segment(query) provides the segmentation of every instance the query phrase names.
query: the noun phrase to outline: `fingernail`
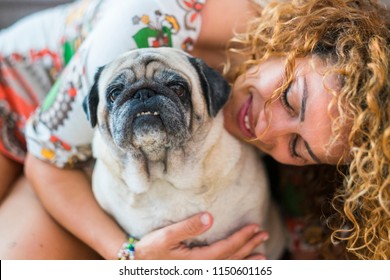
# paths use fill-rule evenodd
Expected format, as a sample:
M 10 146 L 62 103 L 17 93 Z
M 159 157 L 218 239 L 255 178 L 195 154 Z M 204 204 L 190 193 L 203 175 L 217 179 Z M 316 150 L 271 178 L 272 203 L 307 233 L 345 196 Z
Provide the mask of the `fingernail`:
M 260 232 L 260 226 L 259 228 L 258 226 L 254 228 L 254 232 L 255 234 L 259 232 Z
M 266 232 L 265 232 L 262 238 L 263 241 L 267 241 L 269 238 L 269 234 Z
M 208 226 L 210 223 L 210 216 L 206 213 L 205 213 L 201 215 L 200 220 L 203 225 Z

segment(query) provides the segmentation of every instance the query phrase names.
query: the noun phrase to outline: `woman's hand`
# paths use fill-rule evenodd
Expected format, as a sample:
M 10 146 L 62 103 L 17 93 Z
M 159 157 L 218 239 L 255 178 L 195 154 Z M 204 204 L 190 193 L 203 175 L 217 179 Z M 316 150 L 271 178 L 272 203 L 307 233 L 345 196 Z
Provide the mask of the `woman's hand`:
M 267 233 L 259 230 L 258 225 L 252 224 L 244 227 L 227 238 L 223 240 L 218 241 L 213 244 L 206 246 L 189 248 L 182 241 L 196 236 L 208 230 L 212 225 L 213 219 L 210 214 L 205 212 L 193 216 L 185 220 L 155 231 L 145 236 L 136 244 L 135 259 L 141 260 L 152 259 L 175 259 L 190 260 L 199 259 L 203 260 L 216 259 L 265 259 L 265 255 L 257 254 L 252 255 L 253 249 L 269 238 Z

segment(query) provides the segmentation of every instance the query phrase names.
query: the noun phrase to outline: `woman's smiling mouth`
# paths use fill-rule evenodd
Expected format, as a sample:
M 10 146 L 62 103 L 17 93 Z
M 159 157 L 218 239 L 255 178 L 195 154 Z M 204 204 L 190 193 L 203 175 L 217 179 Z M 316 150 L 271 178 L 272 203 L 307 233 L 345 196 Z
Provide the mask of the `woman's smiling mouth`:
M 248 99 L 243 105 L 240 110 L 237 117 L 238 121 L 238 125 L 245 138 L 250 139 L 256 138 L 256 136 L 253 132 L 251 126 L 251 118 L 249 114 L 250 108 L 252 104 L 252 99 L 253 101 L 252 94 Z

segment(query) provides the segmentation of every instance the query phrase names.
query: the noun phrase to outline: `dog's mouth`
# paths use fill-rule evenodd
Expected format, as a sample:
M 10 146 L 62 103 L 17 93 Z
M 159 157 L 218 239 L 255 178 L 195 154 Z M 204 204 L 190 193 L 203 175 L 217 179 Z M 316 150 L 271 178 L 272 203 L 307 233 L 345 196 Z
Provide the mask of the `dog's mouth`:
M 133 135 L 141 133 L 142 135 L 146 131 L 152 130 L 157 131 L 169 130 L 169 116 L 164 109 L 159 110 L 155 107 L 158 107 L 155 101 L 153 105 L 141 104 L 133 104 L 128 107 L 132 107 L 128 111 L 129 116 L 128 121 L 128 129 L 131 130 Z
M 156 111 L 150 112 L 152 111 L 145 111 L 143 112 L 138 113 L 137 112 L 136 117 L 147 116 L 159 116 L 160 114 L 160 113 Z
M 169 121 L 170 121 L 166 114 L 156 110 L 141 109 L 141 111 L 138 110 L 131 112 L 128 121 L 127 131 L 125 133 L 129 136 L 129 140 L 137 147 L 150 146 L 152 142 L 154 146 L 160 145 L 162 146 L 166 145 L 167 137 L 171 132 Z
M 171 96 L 160 92 L 146 98 L 135 98 L 132 96 L 129 98 L 124 98 L 115 104 L 111 120 L 112 136 L 116 145 L 124 150 L 135 148 L 141 150 L 146 157 L 153 160 L 159 160 L 164 157 L 167 150 L 178 148 L 187 136 L 188 132 L 188 127 L 185 115 L 189 113 L 187 108 L 180 102 Z
M 160 129 L 158 130 L 164 129 L 165 126 L 160 111 L 154 110 L 147 110 L 143 109 L 142 111 L 137 112 L 133 112 L 132 123 L 132 129 L 134 134 L 139 128 L 138 127 L 139 125 L 141 130 L 147 128 L 144 126 L 154 126 L 155 129 Z

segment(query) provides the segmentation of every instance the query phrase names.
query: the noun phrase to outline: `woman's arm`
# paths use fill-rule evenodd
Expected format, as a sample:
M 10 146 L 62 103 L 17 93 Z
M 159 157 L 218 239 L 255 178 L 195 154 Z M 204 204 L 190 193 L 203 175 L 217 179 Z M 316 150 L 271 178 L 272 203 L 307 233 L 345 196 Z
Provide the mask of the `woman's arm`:
M 202 18 L 202 23 L 199 35 L 192 51 L 191 54 L 197 57 L 204 59 L 208 65 L 216 69 L 221 69 L 222 64 L 226 61 L 226 48 L 230 39 L 231 39 L 236 32 L 245 32 L 248 23 L 260 10 L 260 6 L 256 5 L 250 0 L 231 0 L 227 1 L 223 0 L 207 0 L 206 3 L 201 12 Z
M 91 184 L 86 174 L 80 170 L 74 170 L 60 169 L 38 159 L 28 154 L 25 165 L 25 173 L 47 211 L 65 228 L 94 249 L 106 259 L 116 259 L 116 254 L 126 237 L 125 233 L 99 206 L 93 196 L 91 188 Z
M 65 228 L 100 254 L 107 259 L 116 259 L 118 250 L 126 239 L 126 233 L 117 225 L 115 221 L 100 208 L 93 196 L 89 179 L 83 171 L 77 170 L 60 169 L 38 159 L 31 155 L 27 156 L 25 171 L 27 176 L 47 211 Z M 151 233 L 143 238 L 137 245 L 136 259 L 241 259 L 245 258 L 258 259 L 265 259 L 260 255 L 251 256 L 252 250 L 267 238 L 267 233 L 258 231 L 258 226 L 253 224 L 245 227 L 228 238 L 206 247 L 190 248 L 183 245 L 182 241 L 200 234 L 209 229 L 213 221 L 211 215 L 207 213 L 200 213 L 188 219 Z
M 0 154 L 0 171 L 2 175 L 1 174 L 0 187 L 0 206 L 1 204 L 3 199 L 11 186 L 18 177 L 22 172 L 22 166 L 19 164 L 13 161 L 2 154 Z

